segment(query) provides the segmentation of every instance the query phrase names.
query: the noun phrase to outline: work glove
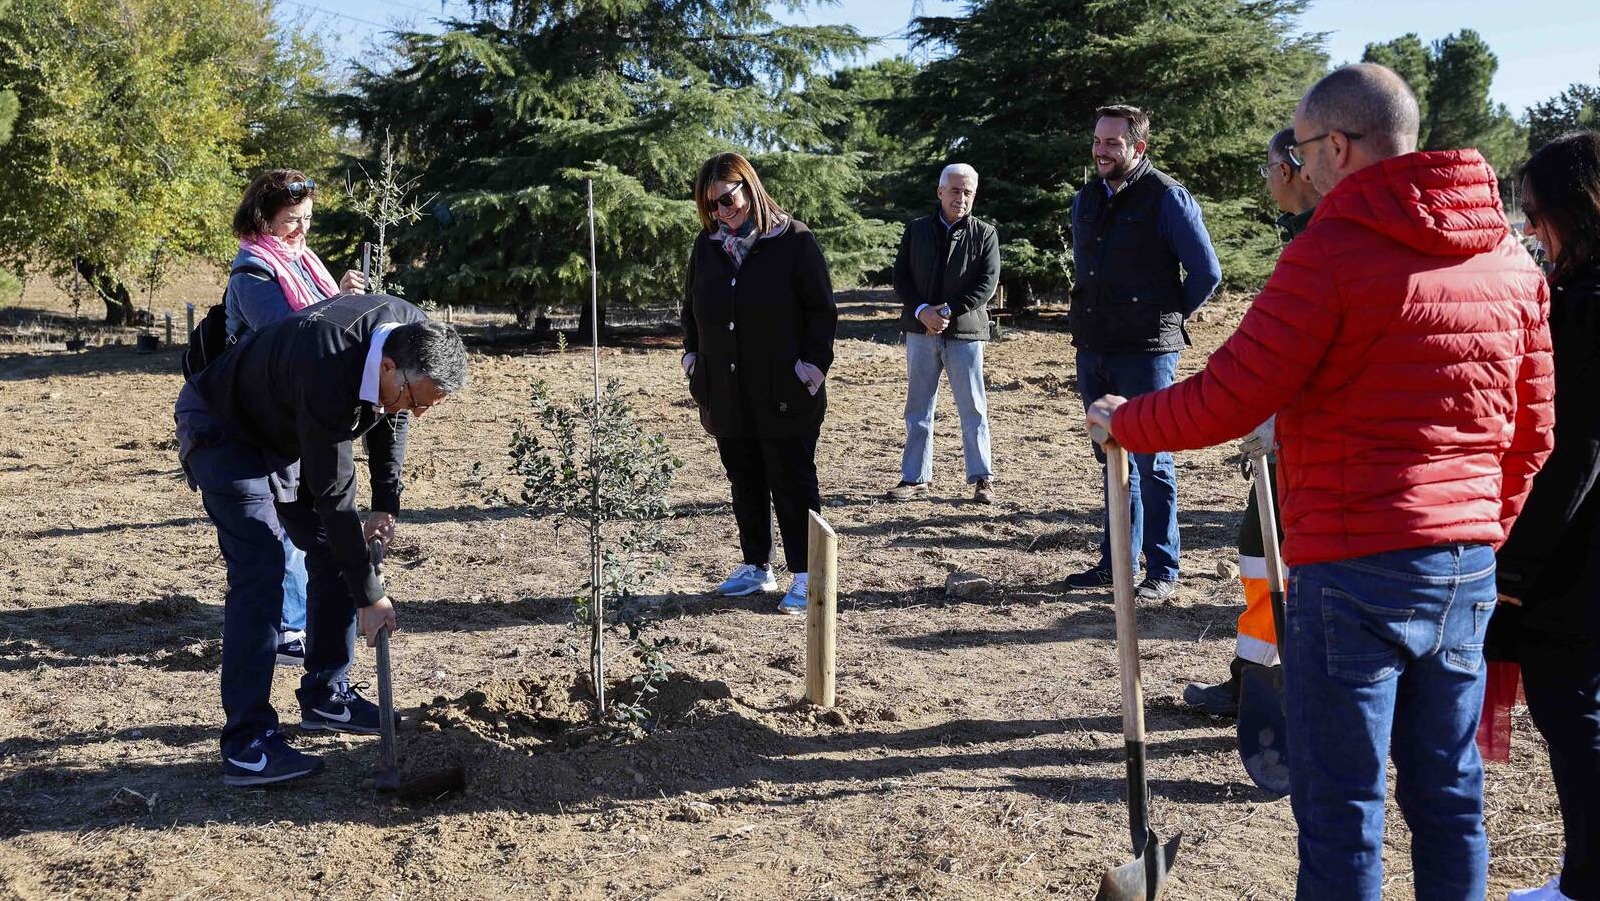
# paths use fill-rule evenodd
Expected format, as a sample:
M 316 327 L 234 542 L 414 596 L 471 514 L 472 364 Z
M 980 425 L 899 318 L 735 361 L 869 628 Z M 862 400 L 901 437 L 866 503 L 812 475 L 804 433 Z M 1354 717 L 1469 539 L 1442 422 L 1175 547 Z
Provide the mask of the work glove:
M 1238 447 L 1241 455 L 1248 459 L 1258 459 L 1266 456 L 1274 451 L 1276 447 L 1275 438 L 1275 415 L 1266 420 L 1241 440 Z

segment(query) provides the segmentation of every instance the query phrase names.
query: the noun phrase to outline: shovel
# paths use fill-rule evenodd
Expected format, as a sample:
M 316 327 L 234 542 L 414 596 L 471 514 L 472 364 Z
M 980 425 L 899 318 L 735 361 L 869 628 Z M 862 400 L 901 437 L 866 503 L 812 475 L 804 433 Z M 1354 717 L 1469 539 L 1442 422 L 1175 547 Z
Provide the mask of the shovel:
M 1117 643 L 1121 684 L 1123 723 L 1126 753 L 1129 823 L 1135 859 L 1103 874 L 1096 901 L 1154 901 L 1161 896 L 1181 839 L 1181 833 L 1163 845 L 1149 824 L 1149 791 L 1146 776 L 1146 752 L 1133 577 L 1129 462 L 1127 452 L 1099 427 L 1092 428 L 1091 436 L 1105 450 Z
M 418 775 L 402 781 L 397 756 L 396 719 L 394 714 L 390 656 L 390 631 L 385 627 L 377 632 L 376 663 L 378 683 L 380 735 L 380 761 L 374 784 L 378 792 L 391 793 L 408 802 L 433 800 L 444 794 L 465 789 L 464 771 L 459 767 Z M 373 537 L 367 545 L 374 570 L 382 578 L 381 567 L 385 547 L 381 539 Z
M 1242 669 L 1237 724 L 1237 740 L 1240 757 L 1247 774 L 1257 786 L 1280 797 L 1290 794 L 1285 699 L 1282 666 L 1248 665 Z M 1268 458 L 1253 460 L 1255 498 L 1258 508 L 1275 631 L 1280 655 L 1284 645 L 1285 595 L 1285 577 L 1277 537 L 1277 526 L 1271 486 L 1272 477 Z

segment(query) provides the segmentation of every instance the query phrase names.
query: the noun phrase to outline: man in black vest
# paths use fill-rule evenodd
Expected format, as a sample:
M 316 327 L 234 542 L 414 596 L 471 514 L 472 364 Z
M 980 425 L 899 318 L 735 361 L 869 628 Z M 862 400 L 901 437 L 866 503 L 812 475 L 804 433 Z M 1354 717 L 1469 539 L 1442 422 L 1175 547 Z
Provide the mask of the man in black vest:
M 227 570 L 221 689 L 227 720 L 221 736 L 224 783 L 235 786 L 265 785 L 307 776 L 322 769 L 322 760 L 295 750 L 284 738 L 270 700 L 284 568 L 283 533 L 307 553 L 308 603 L 305 672 L 297 692 L 303 729 L 373 734 L 378 731 L 377 709 L 348 683 L 357 627 L 374 643 L 379 629 L 396 627 L 395 611 L 367 556 L 367 539 L 392 536 L 409 421 L 464 387 L 465 352 L 458 334 L 404 301 L 385 295 L 351 294 L 329 299 L 255 332 L 185 383 L 175 410 L 180 459 L 216 527 Z M 356 508 L 353 440 L 366 440 L 372 488 L 372 514 L 364 526 Z
M 1152 166 L 1146 156 L 1149 116 L 1134 106 L 1114 105 L 1098 109 L 1093 148 L 1097 174 L 1074 198 L 1071 215 L 1075 278 L 1068 321 L 1077 355 L 1078 386 L 1086 406 L 1107 393 L 1130 397 L 1171 386 L 1174 380 L 1179 351 L 1190 343 L 1183 322 L 1209 298 L 1222 278 L 1197 202 L 1180 184 Z M 1170 453 L 1134 454 L 1131 484 L 1134 565 L 1143 547 L 1146 577 L 1136 590 L 1141 601 L 1159 601 L 1173 596 L 1180 573 L 1176 474 Z M 1066 580 L 1070 588 L 1096 588 L 1111 585 L 1109 521 L 1104 523 L 1098 563 Z M 1104 454 L 1095 446 L 1095 457 L 1104 464 Z

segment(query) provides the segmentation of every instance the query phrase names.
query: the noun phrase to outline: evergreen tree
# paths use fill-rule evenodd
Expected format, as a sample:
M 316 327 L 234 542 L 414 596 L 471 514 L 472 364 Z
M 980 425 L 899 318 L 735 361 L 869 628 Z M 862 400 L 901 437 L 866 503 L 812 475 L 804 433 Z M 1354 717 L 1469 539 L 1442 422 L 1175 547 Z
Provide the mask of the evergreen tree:
M 1577 83 L 1550 99 L 1534 105 L 1527 110 L 1528 134 L 1527 149 L 1530 154 L 1551 140 L 1567 132 L 1582 129 L 1600 129 L 1600 87 Z
M 1419 106 L 1421 127 L 1419 135 L 1419 146 L 1426 146 L 1428 136 L 1429 112 L 1428 104 L 1433 66 L 1433 58 L 1429 49 L 1415 33 L 1409 33 L 1391 41 L 1380 43 L 1368 43 L 1361 61 L 1383 65 L 1393 70 L 1404 78 L 1412 89 Z
M 828 152 L 823 126 L 843 118 L 847 96 L 810 77 L 821 63 L 859 51 L 866 43 L 850 27 L 783 27 L 759 0 L 482 0 L 467 19 L 450 22 L 443 34 L 398 34 L 399 66 L 391 72 L 361 71 L 343 107 L 365 136 L 391 127 L 421 192 L 438 195 L 432 218 L 396 237 L 397 276 L 416 298 L 512 305 L 525 317 L 542 308 L 575 306 L 588 287 L 584 180 L 595 179 L 603 298 L 626 304 L 675 304 L 681 294 L 684 265 L 698 224 L 691 187 L 698 168 L 713 153 L 733 148 L 749 154 L 775 200 L 816 229 L 838 282 L 846 283 L 893 252 L 890 227 L 862 219 L 849 202 L 862 183 L 855 156 Z
M 1380 63 L 1396 70 L 1409 82 L 1417 98 L 1421 114 L 1418 147 L 1425 150 L 1477 148 L 1500 175 L 1503 191 L 1509 190 L 1506 179 L 1526 155 L 1527 137 L 1507 107 L 1491 102 L 1490 87 L 1499 62 L 1485 41 L 1474 31 L 1466 29 L 1436 41 L 1425 49 L 1416 34 L 1408 34 L 1388 42 L 1367 45 L 1362 61 Z
M 1186 184 L 1201 200 L 1229 283 L 1257 286 L 1269 271 L 1279 245 L 1270 222 L 1272 209 L 1257 172 L 1271 134 L 1288 124 L 1299 95 L 1326 67 L 1317 36 L 1299 35 L 1295 20 L 1305 5 L 1299 0 L 1153 0 L 1136 4 L 1091 0 L 977 0 L 963 17 L 924 17 L 916 23 L 917 40 L 947 49 L 949 54 L 928 64 L 914 79 L 914 117 L 906 128 L 932 138 L 935 160 L 962 159 L 980 170 L 984 208 L 999 224 L 1006 280 L 1028 290 L 1062 290 L 1070 256 L 1067 231 L 1071 198 L 1090 176 L 1095 107 L 1127 101 L 1150 111 L 1153 129 L 1148 151 L 1154 163 Z
M 157 253 L 173 263 L 195 255 L 222 262 L 232 255 L 228 224 L 249 170 L 265 162 L 268 153 L 293 153 L 297 161 L 331 153 L 334 138 L 326 121 L 294 99 L 303 89 L 320 87 L 321 57 L 304 40 L 279 38 L 268 0 L 16 0 L 0 13 L 0 88 L 15 91 L 20 103 L 10 141 L 0 149 L 0 261 L 16 267 L 38 266 L 63 276 L 73 258 L 106 303 L 108 324 L 128 323 L 134 310 L 126 283 L 146 276 Z

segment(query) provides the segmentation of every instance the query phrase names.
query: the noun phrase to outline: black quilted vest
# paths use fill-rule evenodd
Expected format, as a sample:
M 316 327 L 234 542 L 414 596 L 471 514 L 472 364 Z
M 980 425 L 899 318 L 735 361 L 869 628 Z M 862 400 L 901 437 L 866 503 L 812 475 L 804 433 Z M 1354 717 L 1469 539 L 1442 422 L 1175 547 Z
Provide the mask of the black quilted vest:
M 1159 231 L 1158 220 L 1163 196 L 1176 182 L 1144 160 L 1136 167 L 1123 190 L 1108 198 L 1103 180 L 1095 177 L 1079 193 L 1074 217 L 1073 246 L 1077 269 L 1068 320 L 1075 347 L 1098 352 L 1171 352 L 1183 349 L 1189 341 L 1183 327 L 1183 290 L 1179 260 Z

